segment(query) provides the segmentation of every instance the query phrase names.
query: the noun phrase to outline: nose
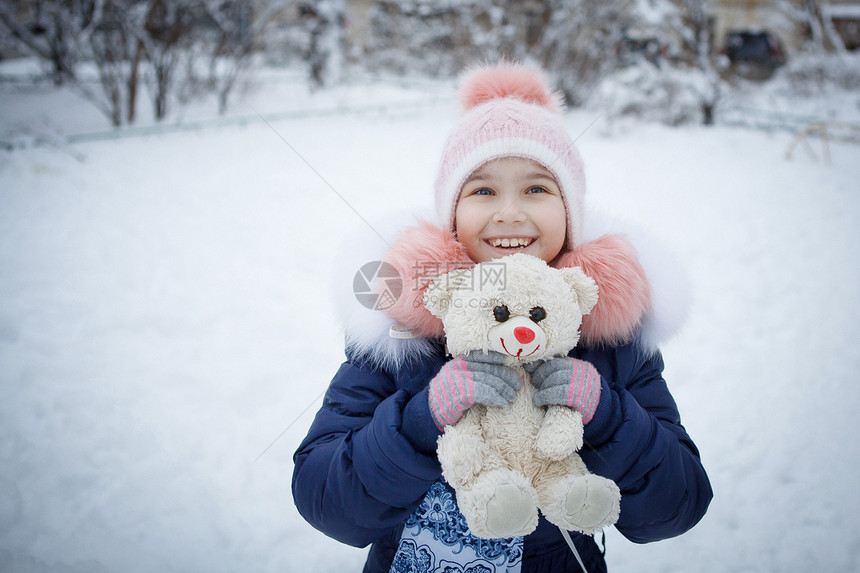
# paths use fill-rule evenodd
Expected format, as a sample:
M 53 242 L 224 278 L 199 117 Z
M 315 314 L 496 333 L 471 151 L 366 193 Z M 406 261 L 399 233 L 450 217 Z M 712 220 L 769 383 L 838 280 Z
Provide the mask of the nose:
M 524 218 L 522 207 L 519 199 L 515 199 L 512 201 L 506 201 L 498 210 L 495 214 L 494 219 L 496 223 L 515 222 L 521 222 Z
M 535 336 L 534 331 L 529 328 L 520 326 L 514 329 L 514 335 L 517 340 L 522 344 L 526 344 L 534 340 Z

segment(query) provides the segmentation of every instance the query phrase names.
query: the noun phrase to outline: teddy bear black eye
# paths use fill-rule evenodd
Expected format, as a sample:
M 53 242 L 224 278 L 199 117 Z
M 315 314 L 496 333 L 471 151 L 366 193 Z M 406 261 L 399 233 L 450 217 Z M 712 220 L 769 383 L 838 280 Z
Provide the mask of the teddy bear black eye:
M 544 308 L 540 307 L 534 307 L 530 312 L 530 319 L 537 323 L 546 318 L 546 312 Z
M 503 305 L 499 305 L 494 308 L 494 316 L 497 322 L 505 322 L 510 317 L 510 313 L 508 307 Z

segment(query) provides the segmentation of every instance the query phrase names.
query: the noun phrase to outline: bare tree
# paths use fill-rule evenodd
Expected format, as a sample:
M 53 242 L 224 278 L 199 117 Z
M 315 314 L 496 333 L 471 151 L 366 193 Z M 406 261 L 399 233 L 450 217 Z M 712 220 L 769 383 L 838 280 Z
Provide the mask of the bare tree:
M 269 32 L 275 27 L 283 24 L 286 12 L 295 6 L 296 0 L 254 0 L 226 2 L 222 0 L 202 0 L 201 5 L 207 20 L 212 26 L 212 33 L 197 45 L 203 47 L 208 64 L 207 86 L 217 93 L 220 113 L 224 113 L 227 108 L 230 96 L 243 76 L 247 73 L 251 59 L 254 53 L 265 48 L 265 42 Z
M 806 24 L 807 32 L 813 47 L 819 51 L 834 51 L 840 53 L 845 53 L 845 46 L 843 41 L 826 11 L 826 4 L 818 0 L 804 0 L 802 11 L 798 15 L 800 20 Z
M 152 47 L 158 45 L 148 37 L 146 26 L 156 13 L 159 5 L 167 3 L 160 0 L 42 0 L 26 3 L 25 8 L 32 20 L 29 24 L 20 24 L 13 1 L 3 0 L 0 6 L 0 19 L 18 40 L 42 60 L 50 62 L 55 83 L 68 85 L 81 94 L 105 114 L 114 126 L 134 122 L 141 66 L 151 58 L 155 63 L 154 68 L 159 69 L 158 51 Z M 91 88 L 89 84 L 78 77 L 77 68 L 81 61 L 92 60 L 97 72 L 100 90 Z
M 18 16 L 19 3 L 12 0 L 0 0 L 0 22 L 11 34 L 20 43 L 41 59 L 51 65 L 51 75 L 56 85 L 62 85 L 76 80 L 76 68 L 78 63 L 86 57 L 89 38 L 101 20 L 104 0 L 72 0 L 66 1 L 46 0 L 27 3 L 24 7 L 26 21 L 20 22 Z
M 683 0 L 681 5 L 682 11 L 682 27 L 680 35 L 684 41 L 684 50 L 690 57 L 702 78 L 701 87 L 699 95 L 701 106 L 703 124 L 712 125 L 714 121 L 714 111 L 720 95 L 721 81 L 713 61 L 714 43 L 712 35 L 712 20 L 708 12 L 708 0 Z
M 344 49 L 344 40 L 345 6 L 343 0 L 318 0 L 313 2 L 302 1 L 298 6 L 301 18 L 309 33 L 309 40 L 306 53 L 306 59 L 309 65 L 311 82 L 314 87 L 320 87 L 332 83 L 338 79 L 342 70 Z
M 185 48 L 190 44 L 195 21 L 195 4 L 190 0 L 105 0 L 101 21 L 90 38 L 90 48 L 99 77 L 108 116 L 114 126 L 135 123 L 141 83 L 148 84 L 156 120 L 163 120 L 168 112 Z
M 44 61 L 51 63 L 54 80 L 72 87 L 101 110 L 114 126 L 133 123 L 136 119 L 141 86 L 148 88 L 156 121 L 165 118 L 173 105 L 213 91 L 217 93 L 220 111 L 225 111 L 231 93 L 249 66 L 251 56 L 262 47 L 267 32 L 279 23 L 278 14 L 295 5 L 295 0 L 37 0 L 23 3 L 0 0 L 0 22 L 18 42 Z M 77 65 L 84 60 L 94 63 L 100 87 L 94 88 L 77 77 Z
M 18 41 L 38 57 L 52 66 L 51 74 L 56 84 L 67 85 L 91 102 L 108 117 L 113 125 L 121 125 L 128 115 L 127 109 L 133 109 L 133 94 L 129 102 L 129 86 L 135 83 L 137 64 L 131 56 L 132 28 L 129 24 L 138 12 L 139 2 L 116 0 L 40 0 L 23 4 L 24 20 L 20 22 L 16 3 L 6 0 L 0 2 L 0 20 Z M 101 92 L 92 88 L 78 77 L 78 66 L 84 60 L 94 60 L 98 73 Z
M 119 126 L 125 123 L 133 123 L 135 119 L 141 65 L 146 55 L 142 40 L 148 9 L 148 3 L 132 0 L 105 0 L 102 18 L 90 39 L 90 47 L 99 78 L 103 97 L 93 102 L 104 111 L 114 126 Z
M 171 103 L 182 59 L 187 55 L 188 49 L 193 42 L 193 33 L 200 11 L 195 9 L 196 2 L 187 0 L 150 0 L 142 29 L 137 30 L 138 34 L 135 60 L 139 62 L 139 54 L 144 53 L 148 64 L 144 78 L 148 80 L 155 119 L 160 121 L 166 117 Z

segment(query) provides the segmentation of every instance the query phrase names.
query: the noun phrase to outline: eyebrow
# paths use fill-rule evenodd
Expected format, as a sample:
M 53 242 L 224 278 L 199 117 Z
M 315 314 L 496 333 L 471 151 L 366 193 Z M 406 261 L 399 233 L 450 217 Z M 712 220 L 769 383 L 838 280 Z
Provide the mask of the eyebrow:
M 552 181 L 552 182 L 557 183 L 556 179 L 552 175 L 547 172 L 540 172 L 536 171 L 530 173 L 526 175 L 526 178 L 531 179 L 540 178 Z
M 491 177 L 483 172 L 483 171 L 479 169 L 471 174 L 464 182 L 463 185 L 465 185 L 473 181 L 479 180 L 480 181 L 485 181 L 491 179 Z
M 542 171 L 536 171 L 525 174 L 524 179 L 544 179 L 557 184 L 557 179 L 548 172 Z M 472 173 L 464 182 L 463 186 L 473 181 L 485 181 L 490 180 L 493 178 L 486 174 L 480 169 Z

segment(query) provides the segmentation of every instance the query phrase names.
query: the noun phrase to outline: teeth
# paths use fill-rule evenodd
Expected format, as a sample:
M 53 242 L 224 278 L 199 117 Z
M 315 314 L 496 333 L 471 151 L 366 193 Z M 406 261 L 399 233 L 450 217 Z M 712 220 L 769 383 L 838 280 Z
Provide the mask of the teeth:
M 495 239 L 491 241 L 492 246 L 497 247 L 513 247 L 528 246 L 531 242 L 531 240 L 526 238 L 504 238 L 500 239 Z

